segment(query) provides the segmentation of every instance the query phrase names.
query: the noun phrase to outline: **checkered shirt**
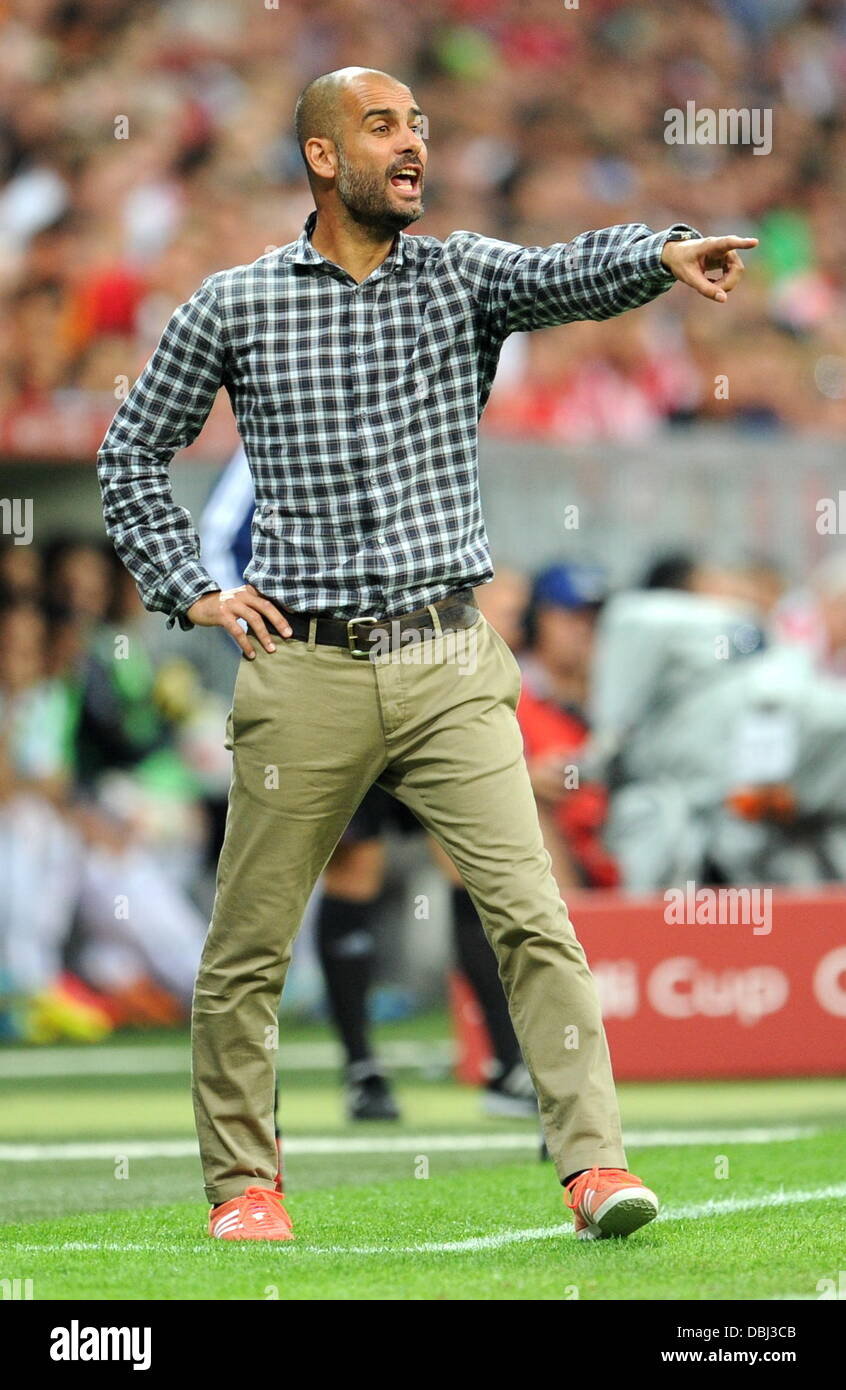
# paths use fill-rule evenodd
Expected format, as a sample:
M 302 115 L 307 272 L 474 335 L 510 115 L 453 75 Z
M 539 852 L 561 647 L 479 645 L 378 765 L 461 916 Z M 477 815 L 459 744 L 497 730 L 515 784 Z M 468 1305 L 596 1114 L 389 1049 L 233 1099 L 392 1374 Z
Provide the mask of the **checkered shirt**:
M 172 315 L 151 358 L 115 415 L 97 456 L 107 531 L 147 605 L 188 629 L 186 611 L 199 596 L 221 587 L 202 565 L 199 539 L 190 515 L 172 499 L 168 469 L 174 453 L 197 438 L 221 387 L 226 388 L 253 475 L 256 503 L 246 580 L 276 603 L 307 614 L 392 616 L 436 601 L 456 589 L 483 584 L 493 573 L 478 489 L 478 422 L 490 393 L 502 344 L 509 334 L 585 319 L 603 320 L 652 300 L 675 282 L 660 260 L 667 234 L 636 223 L 582 233 L 568 243 L 526 247 L 459 229 L 445 239 L 399 232 L 386 259 L 361 283 L 313 248 L 314 210 L 297 240 L 248 264 L 212 273 Z

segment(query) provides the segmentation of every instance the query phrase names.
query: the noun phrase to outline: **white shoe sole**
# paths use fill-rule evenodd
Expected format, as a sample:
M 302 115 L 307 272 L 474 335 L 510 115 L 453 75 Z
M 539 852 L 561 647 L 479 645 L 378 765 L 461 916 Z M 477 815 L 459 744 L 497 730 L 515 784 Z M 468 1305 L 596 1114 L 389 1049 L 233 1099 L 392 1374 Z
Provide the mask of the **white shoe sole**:
M 658 1216 L 659 1204 L 656 1194 L 646 1187 L 626 1187 L 608 1197 L 594 1213 L 589 1221 L 584 1211 L 580 1213 L 588 1223 L 578 1234 L 579 1239 L 588 1240 L 627 1236 Z

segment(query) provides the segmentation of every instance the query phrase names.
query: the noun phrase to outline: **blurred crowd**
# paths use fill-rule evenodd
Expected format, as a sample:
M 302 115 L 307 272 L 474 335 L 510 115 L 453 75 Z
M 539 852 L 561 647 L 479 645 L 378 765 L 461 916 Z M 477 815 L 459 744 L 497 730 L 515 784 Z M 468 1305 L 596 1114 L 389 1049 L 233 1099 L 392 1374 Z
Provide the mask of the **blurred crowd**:
M 630 220 L 760 236 L 742 293 L 717 312 L 679 292 L 624 318 L 515 336 L 507 345 L 481 428 L 522 439 L 640 441 L 668 425 L 703 420 L 828 434 L 846 426 L 846 123 L 846 8 L 836 0 L 596 0 L 572 7 L 558 0 L 177 0 L 0 0 L 0 454 L 93 453 L 114 411 L 116 388 L 137 376 L 172 311 L 214 270 L 248 261 L 297 237 L 312 205 L 291 122 L 296 96 L 313 75 L 352 63 L 381 68 L 410 83 L 430 123 L 426 216 L 409 231 L 443 238 L 462 227 L 525 244 L 550 245 L 590 228 Z M 846 880 L 846 558 L 834 555 L 794 590 L 771 559 L 753 555 L 730 567 L 693 554 L 668 554 L 613 595 L 600 567 L 563 561 L 535 575 L 501 572 L 478 601 L 520 659 L 525 681 L 518 712 L 544 835 L 561 888 L 654 891 L 682 882 L 807 884 Z M 184 1021 L 206 925 L 230 773 L 222 738 L 227 702 L 205 686 L 199 662 L 164 656 L 124 568 L 101 542 L 59 535 L 43 546 L 5 543 L 0 562 L 0 1038 L 96 1040 L 118 1027 Z M 373 793 L 326 869 L 317 924 L 318 956 L 360 1107 L 392 1105 L 377 1085 L 364 1018 L 372 950 L 370 915 L 385 882 L 385 839 L 398 825 Z M 492 1103 L 525 1102 L 519 1052 L 475 912 L 451 865 L 432 851 L 450 887 L 456 957 L 482 1005 L 498 1064 Z M 748 144 L 668 144 L 665 113 L 692 101 L 700 108 L 773 110 L 772 152 L 756 155 Z M 212 572 L 244 568 L 226 539 Z M 231 453 L 235 432 L 222 401 L 208 423 L 225 416 L 222 452 Z
M 659 890 L 683 882 L 812 884 L 846 880 L 846 553 L 832 555 L 795 590 L 766 556 L 718 566 L 692 554 L 667 554 L 630 588 L 611 594 L 601 567 L 563 561 L 532 577 L 506 570 L 477 594 L 484 613 L 516 653 L 525 677 L 518 715 L 544 836 L 562 893 L 588 889 Z M 109 548 L 98 543 L 60 536 L 42 548 L 8 543 L 0 554 L 0 1033 L 41 1043 L 63 1037 L 94 1040 L 123 1025 L 160 1025 L 185 1019 L 205 930 L 231 770 L 222 737 L 227 701 L 207 691 L 190 660 L 157 657 L 133 583 Z M 386 832 L 398 829 L 390 797 L 372 792 L 326 869 L 317 946 L 331 998 L 335 980 L 352 1066 L 366 1061 L 366 997 L 372 948 L 369 919 L 384 884 Z M 468 896 L 450 862 L 433 850 L 452 892 L 456 954 L 500 1032 L 503 1075 L 520 1065 L 493 959 Z M 229 637 L 192 633 L 194 642 L 224 642 L 238 658 Z
M 66 1036 L 95 1040 L 121 1024 L 166 1024 L 185 1017 L 207 921 L 194 900 L 228 784 L 229 766 L 219 737 L 226 705 L 202 689 L 189 662 L 154 663 L 148 648 L 147 621 L 131 579 L 106 544 L 59 537 L 42 549 L 10 544 L 0 552 L 0 883 L 0 1029 L 39 1043 Z
M 312 76 L 350 63 L 381 68 L 410 83 L 430 122 L 426 214 L 410 231 L 443 237 L 460 227 L 526 244 L 551 245 L 592 227 L 642 220 L 659 229 L 681 219 L 708 233 L 733 232 L 760 236 L 743 292 L 717 313 L 680 292 L 610 324 L 585 323 L 516 337 L 508 344 L 483 429 L 571 442 L 645 439 L 668 422 L 726 419 L 752 427 L 831 432 L 846 425 L 846 123 L 846 11 L 840 0 L 601 0 L 574 6 L 555 0 L 177 0 L 4 0 L 0 7 L 0 445 L 7 450 L 83 448 L 85 411 L 95 412 L 94 444 L 113 413 L 116 387 L 140 371 L 172 310 L 214 269 L 246 262 L 297 237 L 312 204 L 291 124 L 296 95 Z M 771 110 L 772 151 L 755 154 L 752 144 L 668 144 L 667 110 Z M 40 412 L 58 422 L 46 444 L 35 427 Z

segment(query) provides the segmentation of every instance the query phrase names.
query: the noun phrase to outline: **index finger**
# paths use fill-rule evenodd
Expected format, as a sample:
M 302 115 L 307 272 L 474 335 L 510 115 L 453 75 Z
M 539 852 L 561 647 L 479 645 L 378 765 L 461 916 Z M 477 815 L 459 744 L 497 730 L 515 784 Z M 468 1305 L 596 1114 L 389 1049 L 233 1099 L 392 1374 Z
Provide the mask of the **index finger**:
M 718 237 L 708 237 L 704 239 L 708 244 L 708 251 L 724 251 L 742 248 L 749 249 L 758 245 L 758 238 L 752 237 L 741 237 L 733 235 Z

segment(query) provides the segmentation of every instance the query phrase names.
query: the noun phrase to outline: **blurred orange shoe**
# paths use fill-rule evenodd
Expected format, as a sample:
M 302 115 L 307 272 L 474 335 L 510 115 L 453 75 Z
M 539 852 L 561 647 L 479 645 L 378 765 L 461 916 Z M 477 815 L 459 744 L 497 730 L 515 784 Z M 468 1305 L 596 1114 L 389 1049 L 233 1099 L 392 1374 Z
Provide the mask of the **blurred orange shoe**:
M 656 1194 L 642 1184 L 641 1179 L 620 1168 L 601 1168 L 597 1166 L 584 1172 L 567 1184 L 572 1200 L 565 1199 L 565 1204 L 574 1212 L 576 1236 L 580 1239 L 595 1239 L 626 1236 L 654 1219 L 658 1215 L 659 1205 Z
M 283 1194 L 267 1188 L 253 1186 L 246 1189 L 244 1193 L 212 1209 L 209 1215 L 209 1236 L 225 1240 L 294 1240 L 291 1219 L 282 1202 Z
M 138 976 L 128 984 L 112 990 L 107 998 L 116 1026 L 147 1027 L 170 1027 L 178 1025 L 186 1019 L 187 1011 L 175 997 L 147 976 Z

